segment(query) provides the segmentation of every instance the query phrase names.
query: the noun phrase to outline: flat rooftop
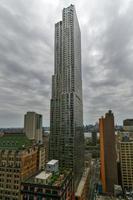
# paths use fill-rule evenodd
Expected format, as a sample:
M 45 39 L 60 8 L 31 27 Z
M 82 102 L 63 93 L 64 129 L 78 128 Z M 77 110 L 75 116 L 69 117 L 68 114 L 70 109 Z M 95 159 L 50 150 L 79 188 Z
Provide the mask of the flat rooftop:
M 53 165 L 57 163 L 58 161 L 59 160 L 54 160 L 54 159 L 50 161 L 46 164 L 48 164 Z
M 70 173 L 70 171 L 66 169 L 66 170 L 61 171 L 53 174 L 51 173 L 47 173 L 46 171 L 42 171 L 39 173 L 31 177 L 24 181 L 24 183 L 31 184 L 36 184 L 36 179 L 39 179 L 46 180 L 48 177 L 49 181 L 45 184 L 42 182 L 38 183 L 37 184 L 41 185 L 45 186 L 43 185 L 52 186 L 58 187 L 63 186 L 61 185 L 65 182 L 64 181 L 66 178 Z
M 38 175 L 35 176 L 36 179 L 40 179 L 45 180 L 49 178 L 52 174 L 53 173 L 48 173 L 45 171 L 40 172 Z
M 5 135 L 7 134 L 3 135 L 0 138 L 0 149 L 5 150 L 18 150 L 26 148 L 31 146 L 32 145 L 32 141 L 27 138 L 26 135 L 22 134 L 11 134 L 7 135 L 9 134 Z

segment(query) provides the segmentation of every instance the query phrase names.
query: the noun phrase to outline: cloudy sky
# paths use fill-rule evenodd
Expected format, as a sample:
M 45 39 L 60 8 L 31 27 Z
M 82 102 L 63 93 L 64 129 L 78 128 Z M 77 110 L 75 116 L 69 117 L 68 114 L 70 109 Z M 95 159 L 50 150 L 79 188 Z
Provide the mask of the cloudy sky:
M 101 115 L 103 115 L 108 109 L 112 109 L 115 115 L 115 122 L 121 124 L 123 119 L 133 117 L 133 0 L 57 0 L 0 0 L 0 127 L 23 127 L 23 116 L 29 109 L 43 114 L 44 125 L 49 125 L 49 113 L 51 90 L 51 78 L 54 67 L 53 63 L 54 47 L 54 24 L 61 19 L 62 8 L 67 6 L 71 3 L 75 4 L 82 34 L 82 65 L 84 112 L 84 124 L 95 123 Z

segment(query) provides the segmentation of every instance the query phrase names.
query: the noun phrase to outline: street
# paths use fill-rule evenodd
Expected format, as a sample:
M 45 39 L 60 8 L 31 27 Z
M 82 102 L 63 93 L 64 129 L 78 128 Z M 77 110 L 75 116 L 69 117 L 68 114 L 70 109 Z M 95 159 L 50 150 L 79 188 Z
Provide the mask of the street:
M 99 165 L 99 161 L 97 160 L 93 160 L 91 164 L 91 177 L 90 181 L 89 190 L 88 200 L 94 200 L 96 187 L 96 183 L 100 182 L 99 181 L 100 170 Z

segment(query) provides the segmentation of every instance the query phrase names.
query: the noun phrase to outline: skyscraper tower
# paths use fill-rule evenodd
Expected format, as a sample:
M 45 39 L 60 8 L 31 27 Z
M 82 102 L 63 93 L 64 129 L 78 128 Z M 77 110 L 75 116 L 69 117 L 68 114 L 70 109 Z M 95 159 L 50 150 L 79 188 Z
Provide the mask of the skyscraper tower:
M 99 123 L 100 141 L 100 151 L 101 169 L 101 179 L 102 183 L 103 191 L 104 192 L 108 193 L 113 194 L 114 190 L 114 185 L 117 184 L 117 168 L 116 157 L 115 138 L 114 118 L 114 116 L 111 110 L 109 110 L 109 112 L 105 114 L 105 118 L 103 117 L 99 119 Z
M 24 117 L 24 131 L 26 135 L 29 139 L 34 140 L 39 143 L 41 142 L 42 144 L 42 115 L 39 114 L 34 112 L 27 112 Z
M 49 159 L 58 159 L 61 167 L 65 167 L 72 168 L 74 173 L 75 181 L 75 185 L 77 185 L 81 175 L 82 175 L 84 164 L 84 146 L 83 123 L 83 114 L 82 91 L 82 85 L 81 62 L 81 36 L 80 29 L 74 5 L 70 5 L 69 7 L 63 9 L 62 21 L 55 24 L 55 63 L 54 74 L 52 77 L 52 89 L 51 108 L 50 131 Z

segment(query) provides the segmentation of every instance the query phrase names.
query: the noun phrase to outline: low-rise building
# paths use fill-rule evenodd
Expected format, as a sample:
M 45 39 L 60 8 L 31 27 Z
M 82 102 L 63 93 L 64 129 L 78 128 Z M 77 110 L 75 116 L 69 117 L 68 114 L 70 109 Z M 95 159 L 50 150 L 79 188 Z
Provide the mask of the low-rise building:
M 12 134 L 10 135 L 4 135 L 0 137 L 0 199 L 19 200 L 20 198 L 20 185 L 21 181 L 30 176 L 34 174 L 37 170 L 37 154 L 38 148 L 32 144 L 32 143 L 25 135 L 21 134 Z
M 38 172 L 38 173 L 31 177 L 21 183 L 21 198 L 22 200 L 37 199 L 47 199 L 54 200 L 58 199 L 63 200 L 73 200 L 74 198 L 73 176 L 72 171 L 71 171 L 67 170 L 57 171 L 46 171 L 48 170 Z

